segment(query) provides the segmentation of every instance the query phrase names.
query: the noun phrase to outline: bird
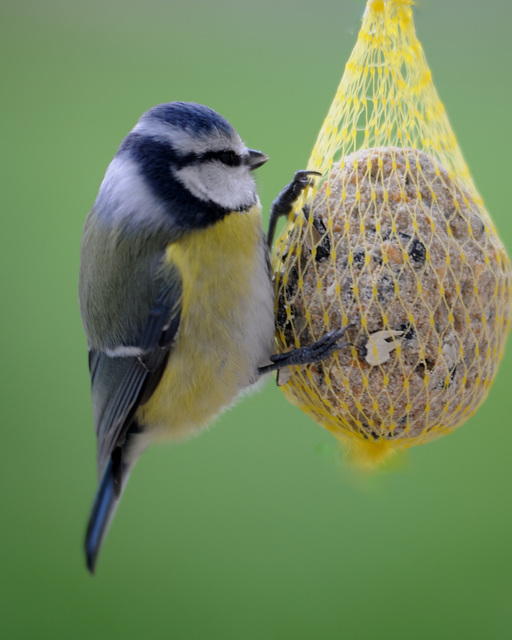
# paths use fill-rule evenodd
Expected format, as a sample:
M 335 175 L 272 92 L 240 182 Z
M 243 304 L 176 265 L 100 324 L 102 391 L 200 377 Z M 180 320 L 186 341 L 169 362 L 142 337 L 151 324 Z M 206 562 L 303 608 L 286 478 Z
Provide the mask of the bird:
M 324 358 L 340 348 L 343 330 L 329 333 L 313 345 L 284 354 L 274 354 L 274 297 L 268 247 L 277 218 L 288 213 L 301 191 L 315 178 L 307 171 L 297 172 L 292 182 L 274 201 L 271 232 L 268 239 L 262 227 L 262 210 L 252 172 L 268 161 L 268 155 L 247 147 L 233 126 L 213 109 L 196 103 L 178 101 L 154 106 L 144 113 L 123 141 L 107 169 L 95 201 L 85 221 L 80 248 L 79 305 L 88 347 L 93 417 L 97 441 L 98 487 L 87 525 L 85 551 L 87 569 L 94 574 L 99 553 L 133 466 L 144 451 L 152 443 L 177 440 L 197 433 L 237 400 L 243 391 L 259 386 L 270 371 L 292 365 L 305 364 Z

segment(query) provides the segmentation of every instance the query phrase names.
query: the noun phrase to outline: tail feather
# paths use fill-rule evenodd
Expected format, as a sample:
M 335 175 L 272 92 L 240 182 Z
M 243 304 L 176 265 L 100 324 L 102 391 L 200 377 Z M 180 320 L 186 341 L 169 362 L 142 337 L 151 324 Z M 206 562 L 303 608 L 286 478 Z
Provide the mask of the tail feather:
M 85 550 L 87 567 L 91 574 L 94 573 L 96 562 L 104 539 L 108 531 L 119 502 L 120 495 L 116 483 L 112 460 L 109 460 L 97 491 L 89 519 L 85 540 Z M 122 486 L 124 487 L 128 478 L 128 473 L 124 470 Z

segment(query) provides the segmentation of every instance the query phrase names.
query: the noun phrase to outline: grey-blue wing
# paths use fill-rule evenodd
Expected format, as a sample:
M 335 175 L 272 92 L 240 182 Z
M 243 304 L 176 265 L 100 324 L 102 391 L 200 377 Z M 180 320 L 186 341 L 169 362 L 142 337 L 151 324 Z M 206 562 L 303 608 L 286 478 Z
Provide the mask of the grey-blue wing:
M 130 344 L 121 345 L 117 352 L 129 354 L 116 356 L 96 350 L 89 351 L 89 364 L 91 377 L 93 410 L 96 431 L 98 439 L 98 468 L 100 477 L 108 461 L 116 449 L 121 450 L 130 429 L 134 427 L 134 417 L 138 407 L 149 399 L 161 378 L 179 326 L 181 314 L 181 278 L 174 277 L 171 283 L 162 288 L 149 313 L 137 340 L 130 340 Z

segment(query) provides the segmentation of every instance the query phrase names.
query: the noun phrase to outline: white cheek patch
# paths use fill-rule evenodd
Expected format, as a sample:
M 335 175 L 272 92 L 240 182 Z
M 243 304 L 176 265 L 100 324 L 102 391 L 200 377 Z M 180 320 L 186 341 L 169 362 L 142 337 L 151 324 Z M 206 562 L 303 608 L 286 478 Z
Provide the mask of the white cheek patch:
M 232 210 L 244 209 L 254 204 L 256 200 L 256 193 L 254 180 L 248 168 L 243 165 L 236 167 L 229 167 L 216 160 L 213 160 L 199 164 L 189 165 L 175 172 L 175 175 L 180 181 L 194 196 L 204 201 L 211 201 L 225 209 Z
M 208 201 L 210 198 L 207 192 L 207 186 L 201 181 L 200 172 L 197 166 L 188 166 L 174 172 L 174 175 L 188 191 L 197 198 L 201 200 Z

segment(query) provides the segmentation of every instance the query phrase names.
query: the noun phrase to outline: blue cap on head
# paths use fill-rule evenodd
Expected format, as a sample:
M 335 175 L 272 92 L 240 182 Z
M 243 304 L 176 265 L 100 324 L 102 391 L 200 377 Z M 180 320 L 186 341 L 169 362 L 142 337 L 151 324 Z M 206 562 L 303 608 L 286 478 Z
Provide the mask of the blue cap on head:
M 235 131 L 232 125 L 224 118 L 213 110 L 206 106 L 190 102 L 184 102 L 176 101 L 176 102 L 160 104 L 150 109 L 142 116 L 141 120 L 152 119 L 174 126 L 197 136 L 204 136 L 209 134 L 216 130 L 223 132 L 230 137 Z

